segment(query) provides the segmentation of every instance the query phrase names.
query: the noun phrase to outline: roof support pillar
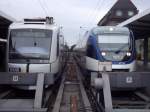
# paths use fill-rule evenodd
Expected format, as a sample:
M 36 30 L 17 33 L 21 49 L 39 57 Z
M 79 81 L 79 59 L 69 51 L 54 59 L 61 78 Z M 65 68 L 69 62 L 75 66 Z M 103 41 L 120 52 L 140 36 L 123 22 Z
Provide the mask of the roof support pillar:
M 144 65 L 147 65 L 148 61 L 148 38 L 145 38 L 144 41 Z

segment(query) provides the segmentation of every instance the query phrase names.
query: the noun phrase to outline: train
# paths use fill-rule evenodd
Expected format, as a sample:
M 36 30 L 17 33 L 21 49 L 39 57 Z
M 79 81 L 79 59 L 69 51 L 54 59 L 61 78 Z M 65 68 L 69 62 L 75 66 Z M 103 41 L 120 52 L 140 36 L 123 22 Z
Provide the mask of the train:
M 84 42 L 84 47 L 75 49 L 76 55 L 76 60 L 80 63 L 80 67 L 84 69 L 84 71 L 86 71 L 85 76 L 88 80 L 91 85 L 94 85 L 94 79 L 98 76 L 99 72 L 107 72 L 107 69 L 109 74 L 115 74 L 116 72 L 116 75 L 110 75 L 110 79 L 111 85 L 115 88 L 125 88 L 124 86 L 118 85 L 117 80 L 123 80 L 128 81 L 133 80 L 129 73 L 137 71 L 136 70 L 136 54 L 135 41 L 134 36 L 131 30 L 130 31 L 127 27 L 109 26 L 98 26 L 93 28 L 89 31 L 86 31 L 86 32 L 83 38 L 87 41 Z M 107 66 L 108 66 L 106 70 L 106 67 L 105 70 L 102 68 L 100 68 L 100 63 L 102 67 Z M 127 74 L 123 76 L 120 75 L 123 71 L 123 73 Z M 127 83 L 129 82 L 124 82 Z
M 89 34 L 88 35 L 87 34 L 88 38 L 86 46 L 86 55 L 90 60 L 91 58 L 102 62 L 112 62 L 112 71 L 122 71 L 131 72 L 136 70 L 136 55 L 135 44 L 135 40 L 132 31 L 125 27 L 119 27 L 105 26 L 103 27 L 99 27 L 93 28 Z M 91 64 L 87 64 L 86 66 L 90 71 Z
M 50 77 L 49 81 L 49 85 L 45 85 L 45 87 L 54 84 L 56 80 L 60 77 L 60 71 L 62 71 L 62 52 L 64 44 L 64 38 L 62 30 L 62 27 L 55 25 L 53 21 L 53 17 L 47 17 L 45 18 L 41 18 L 25 19 L 23 20 L 25 21 L 12 23 L 9 27 L 8 37 L 7 40 L 8 40 L 7 49 L 8 54 L 7 57 L 7 71 L 10 73 L 27 73 L 25 74 L 32 73 L 44 73 L 49 74 Z M 25 89 L 32 89 L 35 87 L 29 86 L 24 86 L 20 85 L 22 86 L 18 86 L 18 88 Z

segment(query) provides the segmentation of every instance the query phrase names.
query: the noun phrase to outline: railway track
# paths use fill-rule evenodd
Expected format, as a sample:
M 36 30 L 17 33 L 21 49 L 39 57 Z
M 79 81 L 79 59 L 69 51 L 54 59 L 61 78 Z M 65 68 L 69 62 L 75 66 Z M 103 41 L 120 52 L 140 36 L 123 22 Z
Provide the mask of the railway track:
M 80 74 L 83 84 L 84 87 L 88 98 L 91 105 L 92 111 L 95 112 L 105 112 L 105 108 L 104 108 L 103 104 L 102 104 L 97 101 L 96 92 L 95 94 L 95 89 L 90 86 L 90 81 L 84 77 L 83 78 L 83 74 L 86 75 L 84 74 L 88 74 L 87 73 L 83 68 L 81 64 L 82 63 L 84 63 L 83 60 L 80 60 L 80 63 L 78 59 L 80 57 L 74 56 L 74 59 L 77 65 L 78 65 L 78 69 L 79 69 L 81 76 Z
M 59 89 L 55 103 L 54 107 L 52 112 L 92 112 L 92 109 L 89 101 L 87 96 L 83 85 L 82 82 L 79 71 L 75 62 L 72 55 L 71 57 L 70 55 L 69 61 L 67 63 L 67 70 L 65 75 L 64 76 Z
M 133 91 L 111 91 L 112 105 L 112 112 L 149 112 L 150 106 L 150 98 L 148 94 L 144 91 L 140 89 L 137 89 Z M 84 83 L 85 88 L 90 102 L 93 110 L 95 112 L 107 112 L 104 105 L 104 97 L 103 90 L 98 91 L 89 85 L 89 80 L 86 79 L 86 77 L 83 77 Z M 81 70 L 82 74 L 87 74 L 87 71 L 84 70 L 81 63 L 82 63 L 82 60 L 78 60 L 78 57 L 74 56 L 74 58 L 76 61 L 76 62 Z M 97 92 L 99 92 L 100 97 L 97 97 Z

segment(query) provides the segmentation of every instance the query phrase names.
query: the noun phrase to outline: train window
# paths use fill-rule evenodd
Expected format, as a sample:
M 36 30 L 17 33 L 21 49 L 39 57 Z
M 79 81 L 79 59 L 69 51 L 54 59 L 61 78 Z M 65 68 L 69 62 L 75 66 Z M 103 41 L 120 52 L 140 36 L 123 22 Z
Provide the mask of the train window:
M 122 16 L 123 14 L 124 13 L 120 10 L 117 10 L 116 12 L 116 16 Z
M 133 16 L 134 14 L 134 12 L 132 11 L 128 11 L 128 16 Z
M 10 41 L 11 41 L 9 46 L 10 48 L 10 53 L 9 51 L 10 58 L 24 58 L 22 59 L 27 58 L 37 58 L 35 59 L 42 58 L 47 59 L 49 58 L 51 42 L 52 32 L 51 30 L 35 29 L 14 29 L 16 30 L 12 30 L 10 36 Z

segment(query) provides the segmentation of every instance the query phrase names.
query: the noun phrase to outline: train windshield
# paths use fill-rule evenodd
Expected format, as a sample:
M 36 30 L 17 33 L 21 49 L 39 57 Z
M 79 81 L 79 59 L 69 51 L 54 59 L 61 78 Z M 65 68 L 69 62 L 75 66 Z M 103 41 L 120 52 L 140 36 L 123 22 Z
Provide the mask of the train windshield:
M 127 35 L 99 35 L 98 40 L 99 46 L 101 50 L 108 51 L 119 51 L 117 50 L 122 51 L 128 51 L 129 49 L 130 42 L 129 41 L 129 36 Z
M 50 56 L 50 49 L 52 36 L 52 32 L 51 30 L 39 29 L 13 29 L 15 30 L 11 30 L 10 34 L 9 43 L 9 57 L 15 59 L 21 58 L 38 59 L 48 59 Z
M 103 52 L 104 56 L 103 56 L 106 60 L 117 61 L 123 61 L 125 58 L 127 53 L 130 52 L 131 48 L 131 44 L 132 44 L 128 34 L 107 34 L 103 35 L 99 35 L 98 38 L 98 45 L 102 53 L 103 51 L 104 53 Z

